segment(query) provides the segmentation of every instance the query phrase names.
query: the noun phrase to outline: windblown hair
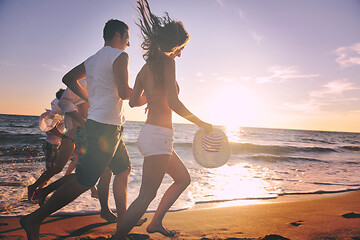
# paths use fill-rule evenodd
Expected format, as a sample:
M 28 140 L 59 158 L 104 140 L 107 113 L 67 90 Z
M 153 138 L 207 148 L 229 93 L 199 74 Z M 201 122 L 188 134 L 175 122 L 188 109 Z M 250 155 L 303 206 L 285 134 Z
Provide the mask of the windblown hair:
M 111 41 L 114 37 L 116 32 L 119 32 L 120 35 L 123 36 L 124 32 L 130 28 L 123 22 L 119 20 L 113 19 L 111 19 L 106 23 L 104 28 L 103 31 L 103 37 L 105 41 Z
M 166 12 L 164 17 L 158 17 L 151 12 L 148 1 L 146 0 L 137 0 L 137 8 L 140 14 L 139 23 L 137 24 L 140 28 L 144 40 L 141 46 L 145 52 L 143 56 L 145 61 L 149 64 L 155 79 L 155 84 L 158 86 L 164 86 L 163 71 L 163 64 L 164 54 L 168 55 L 182 50 L 190 38 L 181 21 L 173 21 Z

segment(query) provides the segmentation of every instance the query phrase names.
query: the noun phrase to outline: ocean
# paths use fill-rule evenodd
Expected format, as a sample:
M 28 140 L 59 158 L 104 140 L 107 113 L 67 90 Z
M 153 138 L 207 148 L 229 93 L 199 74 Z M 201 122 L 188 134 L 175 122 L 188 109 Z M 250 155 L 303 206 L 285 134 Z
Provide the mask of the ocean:
M 175 141 L 174 148 L 189 170 L 192 180 L 191 184 L 175 203 L 171 210 L 181 210 L 208 203 L 220 202 L 243 201 L 251 199 L 262 199 L 277 198 L 282 195 L 347 192 L 360 189 L 360 176 L 359 172 L 360 162 L 360 133 L 354 133 L 277 129 L 238 127 L 240 128 L 230 130 L 220 126 L 226 133 L 229 139 L 231 147 L 231 155 L 228 163 L 221 167 L 213 169 L 204 168 L 197 164 L 192 153 L 192 143 L 194 135 L 199 127 L 189 124 L 174 124 L 175 132 Z M 42 147 L 46 135 L 38 127 L 38 116 L 5 115 L 1 114 L 0 121 L 0 216 L 17 216 L 29 213 L 38 208 L 37 202 L 26 202 L 27 186 L 33 183 L 45 169 Z M 124 139 L 130 155 L 133 168 L 129 179 L 128 198 L 128 205 L 135 199 L 138 193 L 141 181 L 142 157 L 139 152 L 136 141 L 143 122 L 127 121 L 125 124 Z M 90 192 L 87 192 L 55 214 L 88 214 L 100 212 L 99 200 L 91 197 Z M 148 211 L 154 211 L 167 187 L 172 183 L 171 178 L 166 176 L 156 198 L 149 207 Z M 115 210 L 115 203 L 111 193 L 109 203 L 111 208 Z M 52 182 L 64 175 L 66 167 L 63 172 L 52 178 Z

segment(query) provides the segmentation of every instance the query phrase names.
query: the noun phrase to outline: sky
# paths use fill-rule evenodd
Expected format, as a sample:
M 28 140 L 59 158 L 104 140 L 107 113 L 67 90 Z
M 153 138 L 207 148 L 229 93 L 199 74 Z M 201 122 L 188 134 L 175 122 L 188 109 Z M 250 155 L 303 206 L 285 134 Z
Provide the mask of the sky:
M 180 58 L 176 59 L 177 80 L 180 86 L 180 99 L 190 111 L 203 120 L 215 124 L 225 125 L 229 128 L 246 127 L 255 127 L 360 132 L 360 0 L 181 0 L 149 0 L 153 13 L 162 17 L 166 11 L 174 19 L 182 21 L 191 37 Z M 67 88 L 60 80 L 70 70 L 100 49 L 103 45 L 102 32 L 105 22 L 110 19 L 118 19 L 128 23 L 131 46 L 125 50 L 129 55 L 130 84 L 132 88 L 137 73 L 144 63 L 141 46 L 142 38 L 136 23 L 138 19 L 135 0 L 0 0 L 0 114 L 40 115 L 50 104 L 59 88 Z M 125 101 L 125 114 L 128 121 L 145 121 L 144 107 L 131 109 Z M 188 122 L 175 114 L 174 122 Z

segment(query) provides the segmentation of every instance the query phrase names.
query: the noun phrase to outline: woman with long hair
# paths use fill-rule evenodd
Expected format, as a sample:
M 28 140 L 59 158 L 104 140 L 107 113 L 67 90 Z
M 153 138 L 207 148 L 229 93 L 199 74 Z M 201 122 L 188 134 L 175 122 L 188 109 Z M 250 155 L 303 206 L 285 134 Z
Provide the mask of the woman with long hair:
M 175 58 L 181 56 L 181 52 L 189 40 L 189 36 L 182 23 L 171 19 L 167 13 L 164 17 L 158 17 L 151 13 L 147 0 L 138 0 L 137 9 L 140 14 L 140 20 L 138 24 L 141 30 L 144 40 L 141 47 L 145 50 L 144 58 L 146 62 L 136 77 L 134 88 L 129 103 L 131 107 L 141 106 L 147 103 L 148 112 L 146 121 L 138 137 L 139 150 L 144 157 L 142 181 L 139 195 L 129 207 L 122 220 L 117 227 L 117 231 L 112 239 L 125 239 L 127 235 L 146 211 L 149 205 L 154 198 L 166 173 L 170 175 L 174 181 L 164 194 L 151 222 L 146 229 L 150 233 L 157 232 L 170 237 L 175 235 L 175 231 L 170 231 L 163 226 L 162 221 L 167 211 L 191 182 L 189 172 L 179 157 L 173 149 L 174 133 L 172 121 L 172 111 L 204 129 L 209 134 L 212 130 L 212 125 L 202 121 L 190 112 L 178 98 L 179 88 L 176 80 L 175 65 Z

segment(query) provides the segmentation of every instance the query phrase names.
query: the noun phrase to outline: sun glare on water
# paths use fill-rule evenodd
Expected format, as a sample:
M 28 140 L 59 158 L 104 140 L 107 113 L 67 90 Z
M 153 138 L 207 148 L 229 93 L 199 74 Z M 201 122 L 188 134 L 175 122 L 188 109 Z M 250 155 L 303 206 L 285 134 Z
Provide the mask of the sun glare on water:
M 198 186 L 194 184 L 195 192 L 201 192 L 201 195 L 209 197 L 208 201 L 212 199 L 217 199 L 216 203 L 216 207 L 254 204 L 263 202 L 260 199 L 271 197 L 266 190 L 267 183 L 258 178 L 254 178 L 251 169 L 247 168 L 245 162 L 231 166 L 225 165 L 219 168 L 207 169 L 210 177 L 203 180 L 206 181 L 206 188 L 201 185 Z

